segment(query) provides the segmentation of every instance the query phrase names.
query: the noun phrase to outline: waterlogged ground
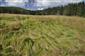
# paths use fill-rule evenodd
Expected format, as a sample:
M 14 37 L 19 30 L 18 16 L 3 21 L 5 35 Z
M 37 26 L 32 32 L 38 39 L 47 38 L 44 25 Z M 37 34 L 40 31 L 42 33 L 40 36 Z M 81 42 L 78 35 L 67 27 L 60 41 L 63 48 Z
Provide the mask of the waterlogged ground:
M 4 14 L 0 14 L 0 56 L 85 56 L 85 18 L 78 17 L 72 16 L 74 17 L 62 16 L 51 16 L 53 15 L 47 16 L 40 16 L 36 15 L 38 16 L 27 15 L 29 16 L 25 15 L 16 15 Z

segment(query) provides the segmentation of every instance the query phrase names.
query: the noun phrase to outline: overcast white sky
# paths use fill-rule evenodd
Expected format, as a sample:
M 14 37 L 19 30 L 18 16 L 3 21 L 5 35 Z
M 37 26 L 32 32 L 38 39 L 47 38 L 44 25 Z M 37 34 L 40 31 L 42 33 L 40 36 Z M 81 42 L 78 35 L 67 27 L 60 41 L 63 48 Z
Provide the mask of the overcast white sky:
M 58 3 L 62 4 L 73 3 L 81 2 L 83 0 L 37 0 L 38 3 L 36 4 L 39 4 L 40 7 L 41 5 L 44 6 L 48 6 L 48 5 L 52 6 L 53 4 L 57 5 Z
M 37 4 L 37 6 L 54 6 L 52 4 L 58 5 L 57 4 L 57 3 L 64 4 L 70 3 L 74 3 L 82 1 L 83 0 L 36 0 Z M 17 5 L 21 3 L 22 3 L 21 6 L 24 2 L 28 2 L 28 0 L 6 0 L 7 3 L 8 1 L 9 5 Z
M 36 6 L 45 7 L 51 7 L 55 6 L 62 5 L 70 3 L 77 3 L 82 1 L 84 0 L 35 0 L 35 4 L 33 5 L 32 3 L 32 6 Z M 22 6 L 22 7 L 26 4 L 24 3 L 29 1 L 27 0 L 5 0 L 5 2 L 9 2 L 6 4 L 9 6 Z M 3 0 L 0 0 L 1 3 Z M 34 0 L 29 0 L 32 1 Z M 29 6 L 29 3 L 28 4 Z

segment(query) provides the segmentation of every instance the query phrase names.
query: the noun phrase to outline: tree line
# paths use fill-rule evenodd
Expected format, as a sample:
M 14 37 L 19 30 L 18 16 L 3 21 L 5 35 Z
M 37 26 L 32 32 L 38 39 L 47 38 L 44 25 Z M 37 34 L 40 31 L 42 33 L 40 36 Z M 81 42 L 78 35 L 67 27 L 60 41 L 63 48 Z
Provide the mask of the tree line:
M 0 7 L 0 13 L 5 13 L 18 14 L 31 14 L 29 13 L 30 11 L 31 10 L 22 9 L 24 8 L 14 7 Z
M 64 15 L 73 16 L 71 15 L 78 16 L 85 16 L 85 3 L 83 2 L 79 2 L 81 3 L 73 3 L 72 5 L 72 3 L 65 6 L 60 6 L 52 8 L 49 8 L 41 11 L 37 11 L 36 14 L 43 15 Z M 38 12 L 38 13 L 37 14 L 37 12 Z
M 16 7 L 0 7 L 0 13 L 11 13 L 20 14 L 24 14 L 37 15 L 62 15 L 75 16 L 85 16 L 85 3 L 83 2 L 79 2 L 81 3 L 73 3 L 63 6 L 64 5 L 60 6 L 51 8 L 46 8 L 48 9 L 34 11 L 24 9 Z

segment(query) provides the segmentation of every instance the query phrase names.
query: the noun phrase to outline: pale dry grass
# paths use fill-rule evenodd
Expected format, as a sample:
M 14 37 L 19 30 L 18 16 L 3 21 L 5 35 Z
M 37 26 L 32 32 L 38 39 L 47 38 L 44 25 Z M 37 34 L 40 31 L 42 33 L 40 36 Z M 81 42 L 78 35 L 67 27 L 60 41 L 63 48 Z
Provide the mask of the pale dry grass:
M 84 56 L 85 54 L 85 28 L 84 30 L 85 26 L 85 18 L 75 16 L 69 17 L 71 16 L 60 16 L 48 15 L 50 16 L 45 15 L 39 16 L 41 15 L 22 15 L 16 14 L 18 15 L 14 14 L 0 14 L 0 56 Z

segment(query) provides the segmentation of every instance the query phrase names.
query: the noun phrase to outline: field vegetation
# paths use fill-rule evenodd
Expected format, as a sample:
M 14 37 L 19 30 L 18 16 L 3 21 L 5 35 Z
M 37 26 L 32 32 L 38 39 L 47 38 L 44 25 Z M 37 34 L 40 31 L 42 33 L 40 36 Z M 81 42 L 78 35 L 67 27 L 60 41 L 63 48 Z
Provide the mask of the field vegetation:
M 76 16 L 55 16 L 51 15 L 47 16 L 41 15 L 43 16 L 35 15 L 36 16 L 30 15 L 26 15 L 4 14 L 0 14 L 0 56 L 85 56 L 85 18 Z

